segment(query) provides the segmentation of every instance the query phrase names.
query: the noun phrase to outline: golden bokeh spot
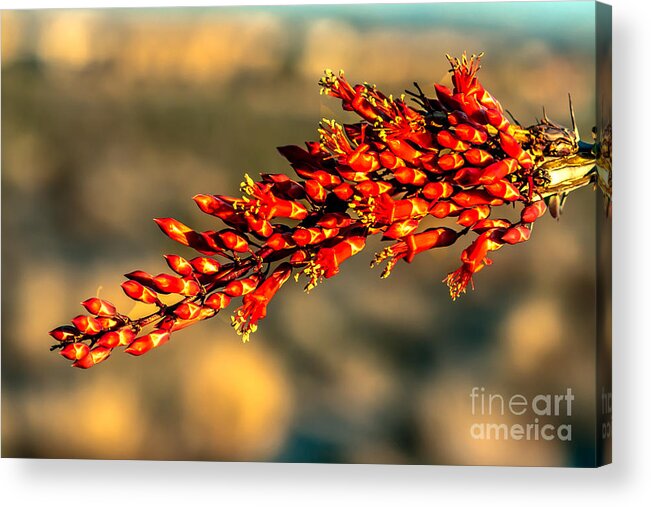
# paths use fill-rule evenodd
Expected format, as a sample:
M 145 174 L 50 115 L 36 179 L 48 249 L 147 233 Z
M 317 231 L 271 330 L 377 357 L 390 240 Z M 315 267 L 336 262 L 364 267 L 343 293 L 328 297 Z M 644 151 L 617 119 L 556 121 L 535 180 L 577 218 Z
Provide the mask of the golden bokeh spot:
M 281 365 L 276 361 L 273 352 L 263 347 L 259 342 L 244 345 L 240 342 L 220 339 L 206 350 L 199 351 L 193 365 L 188 365 L 182 383 L 183 435 L 189 447 L 202 458 L 239 461 L 272 459 L 282 446 L 287 432 L 292 409 L 292 396 L 289 383 Z

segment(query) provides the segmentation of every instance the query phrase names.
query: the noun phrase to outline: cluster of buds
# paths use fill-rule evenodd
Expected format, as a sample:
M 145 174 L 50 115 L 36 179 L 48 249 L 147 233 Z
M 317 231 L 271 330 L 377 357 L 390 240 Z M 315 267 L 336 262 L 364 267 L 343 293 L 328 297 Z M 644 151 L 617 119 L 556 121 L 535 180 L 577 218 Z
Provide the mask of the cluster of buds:
M 363 249 L 369 236 L 377 234 L 392 244 L 376 255 L 372 266 L 386 261 L 385 277 L 400 259 L 410 263 L 416 254 L 450 245 L 469 235 L 471 239 L 461 255 L 461 266 L 444 279 L 454 300 L 473 285 L 473 276 L 491 262 L 487 255 L 503 246 L 528 241 L 533 223 L 545 213 L 546 205 L 539 187 L 545 179 L 540 169 L 544 156 L 540 138 L 508 120 L 500 103 L 478 82 L 479 57 L 463 58 L 450 58 L 453 89 L 435 84 L 435 97 L 427 97 L 417 85 L 410 105 L 401 97 L 386 96 L 369 83 L 351 86 L 342 73 L 327 72 L 320 82 L 321 92 L 340 100 L 344 110 L 356 113 L 362 120 L 349 125 L 323 119 L 319 129 L 320 141 L 306 142 L 306 148 L 288 145 L 278 149 L 295 171 L 297 179 L 284 174 L 262 174 L 258 182 L 245 175 L 241 197 L 202 194 L 193 197 L 200 210 L 222 221 L 223 228 L 200 232 L 170 217 L 155 220 L 167 237 L 196 251 L 197 255 L 190 259 L 175 255 L 164 256 L 173 274 L 128 273 L 122 287 L 127 297 L 152 307 L 151 313 L 139 319 L 128 318 L 108 302 L 93 297 L 82 304 L 90 314 L 74 318 L 70 324 L 49 332 L 58 343 L 53 346 L 76 367 L 87 368 L 105 360 L 119 346 L 132 355 L 141 355 L 167 342 L 175 331 L 214 316 L 240 297 L 241 301 L 232 318 L 232 325 L 245 342 L 266 315 L 270 301 L 289 277 L 306 277 L 306 292 L 339 272 L 342 263 Z M 519 221 L 491 216 L 495 209 L 508 204 L 522 206 Z M 420 230 L 424 218 L 455 218 L 457 227 L 436 227 Z

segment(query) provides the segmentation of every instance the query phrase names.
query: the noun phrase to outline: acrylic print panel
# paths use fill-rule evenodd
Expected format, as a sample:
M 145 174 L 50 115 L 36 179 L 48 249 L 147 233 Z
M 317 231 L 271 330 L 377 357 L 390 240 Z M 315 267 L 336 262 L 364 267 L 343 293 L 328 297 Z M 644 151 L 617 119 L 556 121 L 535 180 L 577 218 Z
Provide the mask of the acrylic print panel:
M 596 115 L 595 4 L 588 2 L 494 3 L 119 10 L 8 11 L 2 13 L 2 198 L 3 202 L 2 411 L 4 457 L 427 464 L 594 466 L 596 449 L 596 212 L 593 163 L 592 138 Z M 579 170 L 586 181 L 567 180 L 568 156 L 586 157 Z M 385 248 L 380 267 L 370 271 L 369 262 Z M 377 275 L 396 259 L 392 275 L 383 280 Z M 287 174 L 294 183 L 277 176 L 260 181 L 260 173 Z M 470 77 L 482 52 L 478 84 Z M 302 287 L 328 277 L 306 296 Z M 568 91 L 577 121 L 573 130 Z

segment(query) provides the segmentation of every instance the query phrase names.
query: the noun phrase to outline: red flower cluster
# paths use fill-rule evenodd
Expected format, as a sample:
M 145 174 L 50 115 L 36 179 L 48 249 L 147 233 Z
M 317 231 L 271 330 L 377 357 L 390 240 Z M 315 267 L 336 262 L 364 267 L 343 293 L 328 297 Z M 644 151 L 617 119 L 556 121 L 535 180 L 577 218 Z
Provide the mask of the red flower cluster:
M 410 263 L 417 253 L 450 245 L 469 232 L 478 235 L 461 254 L 462 267 L 445 277 L 454 300 L 472 283 L 473 275 L 491 263 L 487 255 L 503 246 L 529 240 L 531 224 L 547 210 L 536 188 L 536 163 L 518 128 L 507 120 L 499 103 L 484 89 L 476 78 L 479 57 L 459 59 L 450 58 L 454 89 L 435 84 L 436 98 L 427 98 L 418 87 L 418 94 L 412 93 L 417 107 L 408 106 L 404 97 L 386 96 L 369 84 L 351 86 L 342 75 L 327 71 L 320 83 L 323 93 L 341 100 L 343 109 L 354 112 L 363 119 L 357 123 L 341 125 L 332 120 L 323 120 L 319 130 L 320 142 L 306 142 L 306 149 L 290 145 L 278 149 L 299 176 L 296 180 L 284 174 L 263 174 L 258 182 L 245 175 L 242 198 L 202 194 L 193 198 L 202 211 L 219 219 L 226 228 L 199 232 L 170 217 L 155 220 L 168 237 L 199 252 L 192 260 L 175 255 L 164 256 L 174 274 L 150 274 L 139 270 L 128 274 L 122 288 L 129 298 L 155 307 L 151 314 L 136 321 L 118 312 L 112 304 L 94 297 L 82 303 L 90 314 L 73 318 L 72 324 L 50 331 L 62 356 L 74 361 L 73 366 L 86 368 L 105 360 L 117 346 L 134 355 L 140 355 L 167 342 L 173 332 L 215 315 L 237 297 L 243 300 L 232 318 L 233 326 L 246 342 L 268 310 L 267 305 L 291 275 L 307 277 L 306 291 L 315 287 L 320 280 L 337 275 L 343 262 L 363 249 L 368 236 L 378 234 L 394 243 L 376 255 L 373 265 L 386 261 L 385 277 L 401 258 Z M 516 224 L 502 218 L 489 218 L 494 208 L 509 203 L 522 204 L 521 218 Z M 459 228 L 435 227 L 419 232 L 419 225 L 428 214 L 437 218 L 455 217 Z M 174 303 L 163 302 L 162 295 L 175 295 Z

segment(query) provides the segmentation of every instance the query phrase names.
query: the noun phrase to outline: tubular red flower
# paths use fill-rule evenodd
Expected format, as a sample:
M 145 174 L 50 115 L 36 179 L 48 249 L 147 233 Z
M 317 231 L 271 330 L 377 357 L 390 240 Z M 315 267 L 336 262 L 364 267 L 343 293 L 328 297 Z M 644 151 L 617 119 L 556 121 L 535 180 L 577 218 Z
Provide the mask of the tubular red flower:
M 395 222 L 387 229 L 383 236 L 383 239 L 399 239 L 403 237 L 414 233 L 420 224 L 421 219 L 408 219 L 396 222 Z
M 287 263 L 283 263 L 275 269 L 271 275 L 252 292 L 246 295 L 243 299 L 243 304 L 232 318 L 232 325 L 241 336 L 244 342 L 248 341 L 250 334 L 256 331 L 258 321 L 266 317 L 267 310 L 267 306 L 276 293 L 292 274 L 292 266 Z

